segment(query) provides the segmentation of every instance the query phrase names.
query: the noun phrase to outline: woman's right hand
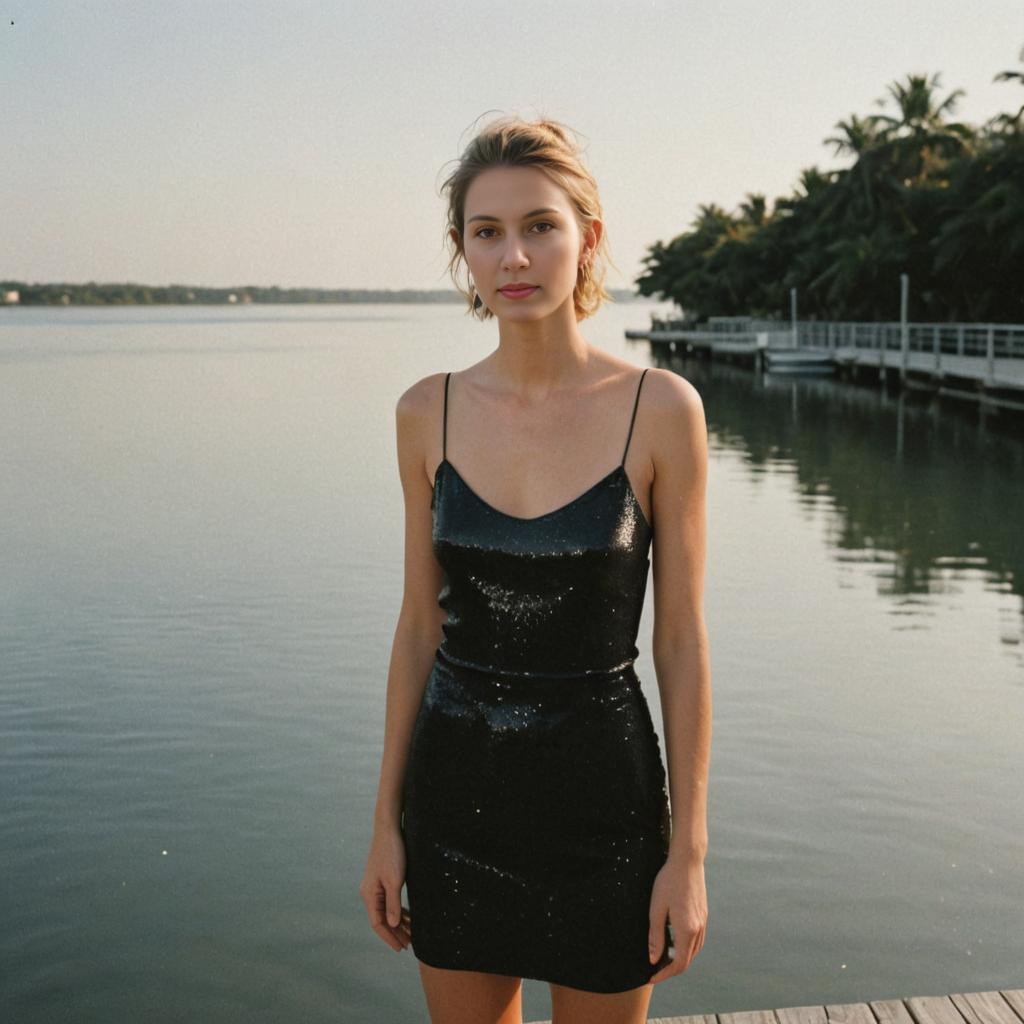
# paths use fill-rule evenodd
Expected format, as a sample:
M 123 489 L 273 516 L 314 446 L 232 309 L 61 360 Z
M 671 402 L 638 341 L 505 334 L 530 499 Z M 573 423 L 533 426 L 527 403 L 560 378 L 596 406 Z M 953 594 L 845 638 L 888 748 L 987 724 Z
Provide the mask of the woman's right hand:
M 404 842 L 399 826 L 378 826 L 375 829 L 360 891 L 373 930 L 395 951 L 400 951 L 408 946 L 411 940 L 411 918 L 408 909 L 400 904 L 401 891 L 405 878 L 405 851 Z

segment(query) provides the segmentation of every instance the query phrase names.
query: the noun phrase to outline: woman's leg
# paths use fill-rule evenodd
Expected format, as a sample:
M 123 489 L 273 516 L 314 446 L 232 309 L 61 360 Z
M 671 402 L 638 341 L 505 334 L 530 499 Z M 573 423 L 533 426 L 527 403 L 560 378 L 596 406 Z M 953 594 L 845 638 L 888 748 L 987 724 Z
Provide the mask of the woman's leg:
M 654 985 L 649 984 L 619 993 L 594 993 L 550 983 L 552 1006 L 552 1024 L 645 1024 Z
M 423 986 L 432 1024 L 522 1024 L 521 978 L 480 972 L 437 968 L 418 961 Z

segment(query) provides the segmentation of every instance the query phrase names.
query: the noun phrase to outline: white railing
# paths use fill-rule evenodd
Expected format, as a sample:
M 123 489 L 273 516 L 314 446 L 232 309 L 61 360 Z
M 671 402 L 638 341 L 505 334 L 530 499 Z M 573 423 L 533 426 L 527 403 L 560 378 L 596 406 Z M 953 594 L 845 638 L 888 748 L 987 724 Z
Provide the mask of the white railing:
M 737 339 L 763 333 L 771 333 L 773 348 L 787 335 L 796 346 L 829 349 L 881 349 L 901 351 L 903 325 L 899 321 L 871 322 L 797 321 L 795 327 L 791 321 L 758 319 L 747 317 L 711 317 L 708 323 L 697 326 L 682 320 L 652 318 L 652 330 L 686 330 L 718 337 L 726 336 Z M 911 323 L 907 322 L 907 351 L 987 358 L 1024 358 L 1024 324 L 994 323 Z
M 1000 323 L 907 323 L 907 351 L 924 353 L 997 358 L 1024 358 L 1024 325 Z M 874 323 L 799 321 L 797 327 L 798 345 L 828 348 L 866 348 L 900 350 L 902 338 L 900 322 Z

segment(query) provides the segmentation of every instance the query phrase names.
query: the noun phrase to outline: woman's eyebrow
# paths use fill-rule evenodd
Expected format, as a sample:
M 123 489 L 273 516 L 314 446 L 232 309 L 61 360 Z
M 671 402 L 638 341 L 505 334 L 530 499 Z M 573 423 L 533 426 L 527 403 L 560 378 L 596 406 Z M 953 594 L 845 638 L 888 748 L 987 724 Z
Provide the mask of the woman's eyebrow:
M 553 208 L 539 208 L 528 213 L 523 216 L 523 220 L 542 213 L 559 213 L 559 211 Z M 500 221 L 500 218 L 490 215 L 475 215 L 467 220 L 467 224 L 477 220 L 481 220 Z

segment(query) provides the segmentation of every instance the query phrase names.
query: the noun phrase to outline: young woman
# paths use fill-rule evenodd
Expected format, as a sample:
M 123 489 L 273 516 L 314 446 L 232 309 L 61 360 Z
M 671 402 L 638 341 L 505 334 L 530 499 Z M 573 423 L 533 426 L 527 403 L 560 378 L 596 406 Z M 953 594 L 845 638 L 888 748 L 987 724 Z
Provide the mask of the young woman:
M 472 367 L 422 378 L 400 397 L 396 409 L 399 467 L 405 502 L 405 587 L 388 675 L 384 743 L 373 838 L 361 890 L 373 930 L 397 952 L 412 944 L 433 1024 L 520 1024 L 522 978 L 550 982 L 554 1024 L 632 1024 L 645 1021 L 653 985 L 683 971 L 703 945 L 708 913 L 703 864 L 707 848 L 706 797 L 711 726 L 710 667 L 703 606 L 707 432 L 701 400 L 689 382 L 669 370 L 637 367 L 590 345 L 578 326 L 603 300 L 605 236 L 597 188 L 567 130 L 557 122 L 502 118 L 476 135 L 446 182 L 452 275 L 477 318 L 498 318 L 498 348 Z M 664 721 L 668 771 L 633 662 L 653 544 L 653 656 Z M 472 279 L 463 290 L 455 272 L 463 260 Z

